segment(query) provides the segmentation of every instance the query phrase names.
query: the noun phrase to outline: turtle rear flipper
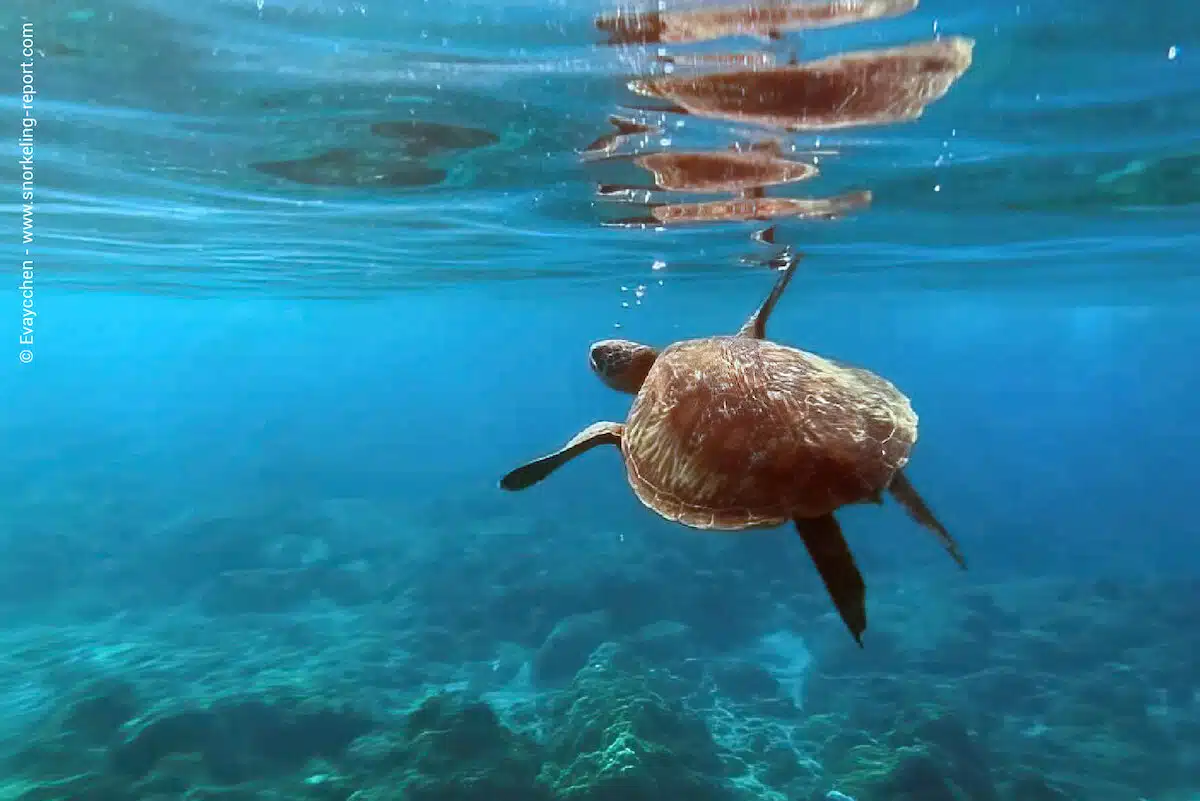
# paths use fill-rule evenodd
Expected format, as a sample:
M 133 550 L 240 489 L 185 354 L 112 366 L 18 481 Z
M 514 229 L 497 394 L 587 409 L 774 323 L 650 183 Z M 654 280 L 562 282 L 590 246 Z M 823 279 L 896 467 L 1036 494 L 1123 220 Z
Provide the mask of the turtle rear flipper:
M 576 435 L 560 450 L 519 467 L 505 475 L 498 484 L 501 488 L 512 491 L 525 489 L 543 480 L 555 470 L 572 459 L 600 445 L 619 445 L 624 426 L 617 423 L 603 421 L 592 424 Z
M 862 635 L 867 626 L 865 603 L 865 583 L 838 523 L 832 513 L 816 518 L 795 519 L 794 524 L 810 555 L 842 619 L 861 648 Z
M 949 554 L 963 570 L 967 568 L 966 562 L 959 546 L 947 530 L 937 519 L 902 470 L 895 473 L 888 488 L 893 497 L 901 504 L 909 515 L 920 524 L 933 531 Z

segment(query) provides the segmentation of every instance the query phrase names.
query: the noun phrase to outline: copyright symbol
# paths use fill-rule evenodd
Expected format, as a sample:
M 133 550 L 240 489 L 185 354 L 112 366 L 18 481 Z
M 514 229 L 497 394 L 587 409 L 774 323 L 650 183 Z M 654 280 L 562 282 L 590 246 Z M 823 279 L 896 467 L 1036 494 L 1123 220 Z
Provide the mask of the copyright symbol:
M 19 353 L 19 359 L 21 363 L 27 364 L 31 362 L 33 358 L 32 350 L 27 349 L 22 349 Z

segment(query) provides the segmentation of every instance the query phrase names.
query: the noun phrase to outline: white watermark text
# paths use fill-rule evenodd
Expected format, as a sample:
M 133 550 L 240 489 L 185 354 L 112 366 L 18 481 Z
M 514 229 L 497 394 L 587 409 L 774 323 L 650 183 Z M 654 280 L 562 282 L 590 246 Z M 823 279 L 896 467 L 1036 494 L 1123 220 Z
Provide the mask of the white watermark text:
M 37 313 L 35 301 L 34 219 L 35 213 L 35 131 L 38 123 L 35 111 L 35 60 L 36 49 L 33 23 L 26 21 L 21 25 L 20 44 L 20 99 L 21 128 L 19 136 L 19 157 L 21 224 L 21 246 L 23 250 L 18 278 L 21 320 L 18 353 L 19 362 L 32 363 Z

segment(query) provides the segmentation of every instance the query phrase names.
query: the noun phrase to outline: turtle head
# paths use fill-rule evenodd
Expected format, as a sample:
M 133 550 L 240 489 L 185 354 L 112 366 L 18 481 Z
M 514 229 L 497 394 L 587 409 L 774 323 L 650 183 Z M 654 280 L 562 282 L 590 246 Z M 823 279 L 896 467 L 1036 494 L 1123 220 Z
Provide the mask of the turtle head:
M 631 394 L 637 394 L 658 355 L 658 351 L 652 347 L 626 340 L 609 339 L 597 342 L 591 346 L 589 354 L 590 366 L 600 379 L 610 388 Z

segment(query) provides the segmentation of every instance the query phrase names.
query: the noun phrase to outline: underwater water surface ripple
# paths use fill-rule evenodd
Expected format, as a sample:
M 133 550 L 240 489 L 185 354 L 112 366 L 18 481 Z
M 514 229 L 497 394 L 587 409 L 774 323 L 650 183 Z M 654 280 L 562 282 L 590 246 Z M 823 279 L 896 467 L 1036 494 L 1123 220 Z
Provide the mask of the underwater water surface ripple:
M 647 69 L 658 47 L 606 47 L 592 20 L 610 7 L 599 2 L 428 2 L 109 0 L 17 0 L 0 11 L 0 21 L 12 32 L 23 18 L 35 23 L 38 48 L 38 237 L 47 281 L 83 287 L 126 286 L 176 294 L 265 287 L 298 294 L 369 294 L 397 287 L 468 281 L 644 275 L 648 232 L 602 228 L 595 186 L 605 178 L 578 153 L 605 130 L 607 116 L 636 100 L 624 84 Z M 796 224 L 788 235 L 807 252 L 844 255 L 821 269 L 832 282 L 842 273 L 879 273 L 874 280 L 975 286 L 1026 285 L 1042 281 L 1143 287 L 1151 292 L 1189 276 L 1176 254 L 1200 250 L 1196 217 L 1200 191 L 1200 6 L 1188 0 L 1168 0 L 1146 14 L 1118 0 L 957 3 L 929 0 L 902 17 L 790 36 L 767 49 L 808 58 L 947 35 L 975 39 L 974 66 L 917 122 L 791 136 L 798 148 L 831 150 L 812 189 L 822 195 L 864 186 L 875 194 L 871 211 L 833 224 Z M 727 272 L 744 252 L 745 240 L 723 228 L 702 227 L 650 233 L 655 253 L 683 273 Z M 645 141 L 695 147 L 768 136 L 772 132 L 690 118 Z M 745 37 L 661 51 L 753 50 L 760 44 Z M 471 129 L 477 138 L 448 142 L 449 129 L 399 130 L 405 123 Z M 1137 262 L 1136 276 L 1113 264 Z

